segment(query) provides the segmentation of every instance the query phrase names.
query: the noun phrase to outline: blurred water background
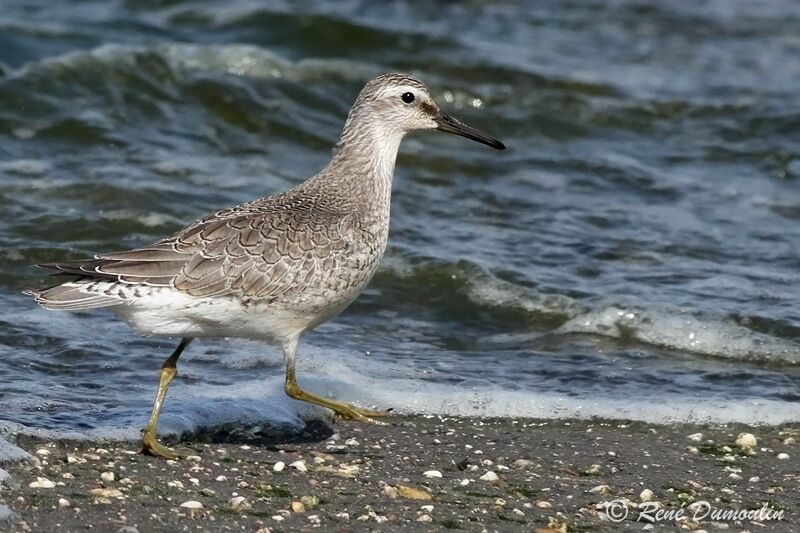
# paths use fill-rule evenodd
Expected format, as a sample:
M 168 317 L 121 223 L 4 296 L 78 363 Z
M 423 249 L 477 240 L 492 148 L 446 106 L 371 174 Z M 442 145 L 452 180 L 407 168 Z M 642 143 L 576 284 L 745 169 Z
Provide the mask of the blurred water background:
M 96 1 L 4 0 L 0 16 L 0 415 L 7 430 L 83 436 L 134 436 L 147 419 L 160 364 L 176 344 L 170 340 L 138 337 L 109 313 L 60 314 L 41 310 L 19 291 L 46 282 L 30 264 L 146 245 L 206 213 L 288 188 L 324 167 L 351 103 L 366 80 L 386 71 L 407 71 L 424 79 L 445 110 L 501 138 L 511 148 L 501 154 L 449 135 L 419 134 L 405 140 L 396 171 L 390 244 L 382 269 L 365 294 L 339 318 L 304 338 L 299 359 L 300 381 L 312 390 L 403 412 L 486 416 L 615 417 L 665 421 L 736 421 L 772 423 L 800 418 L 800 92 L 800 4 L 792 1 L 503 1 L 341 2 L 100 0 Z M 321 414 L 283 397 L 281 353 L 254 341 L 198 341 L 184 354 L 162 418 L 164 432 L 273 422 L 297 428 L 301 418 Z

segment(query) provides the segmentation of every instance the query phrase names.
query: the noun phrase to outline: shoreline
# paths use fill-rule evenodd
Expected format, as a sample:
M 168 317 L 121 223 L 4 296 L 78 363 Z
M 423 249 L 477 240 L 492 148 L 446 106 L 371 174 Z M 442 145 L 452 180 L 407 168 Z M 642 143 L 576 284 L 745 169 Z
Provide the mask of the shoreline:
M 791 531 L 800 518 L 800 424 L 775 426 L 658 424 L 603 420 L 478 419 L 452 417 L 409 416 L 392 418 L 388 426 L 341 421 L 334 423 L 310 422 L 305 431 L 292 436 L 256 433 L 196 435 L 179 443 L 196 451 L 193 458 L 174 462 L 138 454 L 138 442 L 49 441 L 21 436 L 15 443 L 37 459 L 3 466 L 11 477 L 2 481 L 0 502 L 16 515 L 1 524 L 4 531 L 86 531 L 89 524 L 96 531 L 289 531 L 313 528 L 338 531 L 406 530 L 419 531 L 536 531 L 542 533 L 582 531 L 661 530 Z M 615 500 L 627 508 L 628 516 L 618 524 L 610 519 L 606 504 Z M 740 433 L 752 433 L 757 445 L 743 448 L 735 443 Z M 650 525 L 636 519 L 640 512 L 660 519 Z

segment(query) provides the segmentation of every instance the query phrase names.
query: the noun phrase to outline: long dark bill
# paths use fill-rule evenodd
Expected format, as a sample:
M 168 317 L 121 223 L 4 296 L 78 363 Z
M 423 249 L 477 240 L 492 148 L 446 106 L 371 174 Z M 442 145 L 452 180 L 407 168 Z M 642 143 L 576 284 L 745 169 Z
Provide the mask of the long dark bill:
M 504 144 L 498 140 L 491 137 L 485 133 L 477 129 L 467 125 L 439 110 L 435 118 L 438 125 L 437 130 L 461 136 L 482 143 L 499 150 L 503 150 L 506 148 Z

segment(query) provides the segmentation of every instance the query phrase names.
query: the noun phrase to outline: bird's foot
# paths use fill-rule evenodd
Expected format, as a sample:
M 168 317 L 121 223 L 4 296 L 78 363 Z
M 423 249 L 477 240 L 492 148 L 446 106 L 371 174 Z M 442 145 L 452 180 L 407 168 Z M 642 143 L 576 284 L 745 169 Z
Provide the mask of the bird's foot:
M 190 450 L 177 450 L 166 446 L 160 443 L 157 438 L 155 432 L 145 429 L 143 434 L 142 447 L 139 453 L 152 455 L 158 457 L 162 457 L 169 460 L 173 460 L 184 459 L 193 454 Z
M 385 422 L 374 418 L 378 417 L 386 417 L 390 415 L 391 411 L 381 411 L 362 408 L 350 404 L 342 403 L 334 408 L 336 415 L 344 419 L 353 420 L 381 425 L 389 425 Z

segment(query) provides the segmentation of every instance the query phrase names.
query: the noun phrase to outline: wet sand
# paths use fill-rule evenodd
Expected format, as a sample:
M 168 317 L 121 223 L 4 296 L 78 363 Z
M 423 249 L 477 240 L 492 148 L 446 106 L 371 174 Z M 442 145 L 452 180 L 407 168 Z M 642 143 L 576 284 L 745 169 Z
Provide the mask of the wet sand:
M 255 432 L 194 436 L 180 444 L 194 449 L 197 455 L 177 462 L 139 455 L 137 443 L 52 441 L 21 438 L 16 443 L 38 459 L 4 466 L 11 477 L 3 482 L 0 500 L 14 515 L 0 524 L 1 531 L 99 531 L 103 532 L 196 531 L 295 531 L 316 528 L 323 531 L 536 531 L 540 532 L 724 530 L 731 531 L 800 531 L 800 427 L 657 425 L 612 421 L 566 421 L 410 417 L 393 419 L 388 427 L 340 421 L 334 424 L 313 423 L 301 434 L 288 437 Z M 705 513 L 704 500 L 717 512 L 729 512 L 728 518 L 694 520 L 694 511 Z M 613 517 L 627 505 L 629 515 L 619 523 L 609 520 L 605 502 L 623 500 L 610 511 Z M 741 447 L 735 441 L 745 431 L 758 438 L 755 447 Z M 642 511 L 655 518 L 659 509 L 663 519 L 650 525 L 636 519 Z M 743 514 L 766 507 L 767 512 Z

